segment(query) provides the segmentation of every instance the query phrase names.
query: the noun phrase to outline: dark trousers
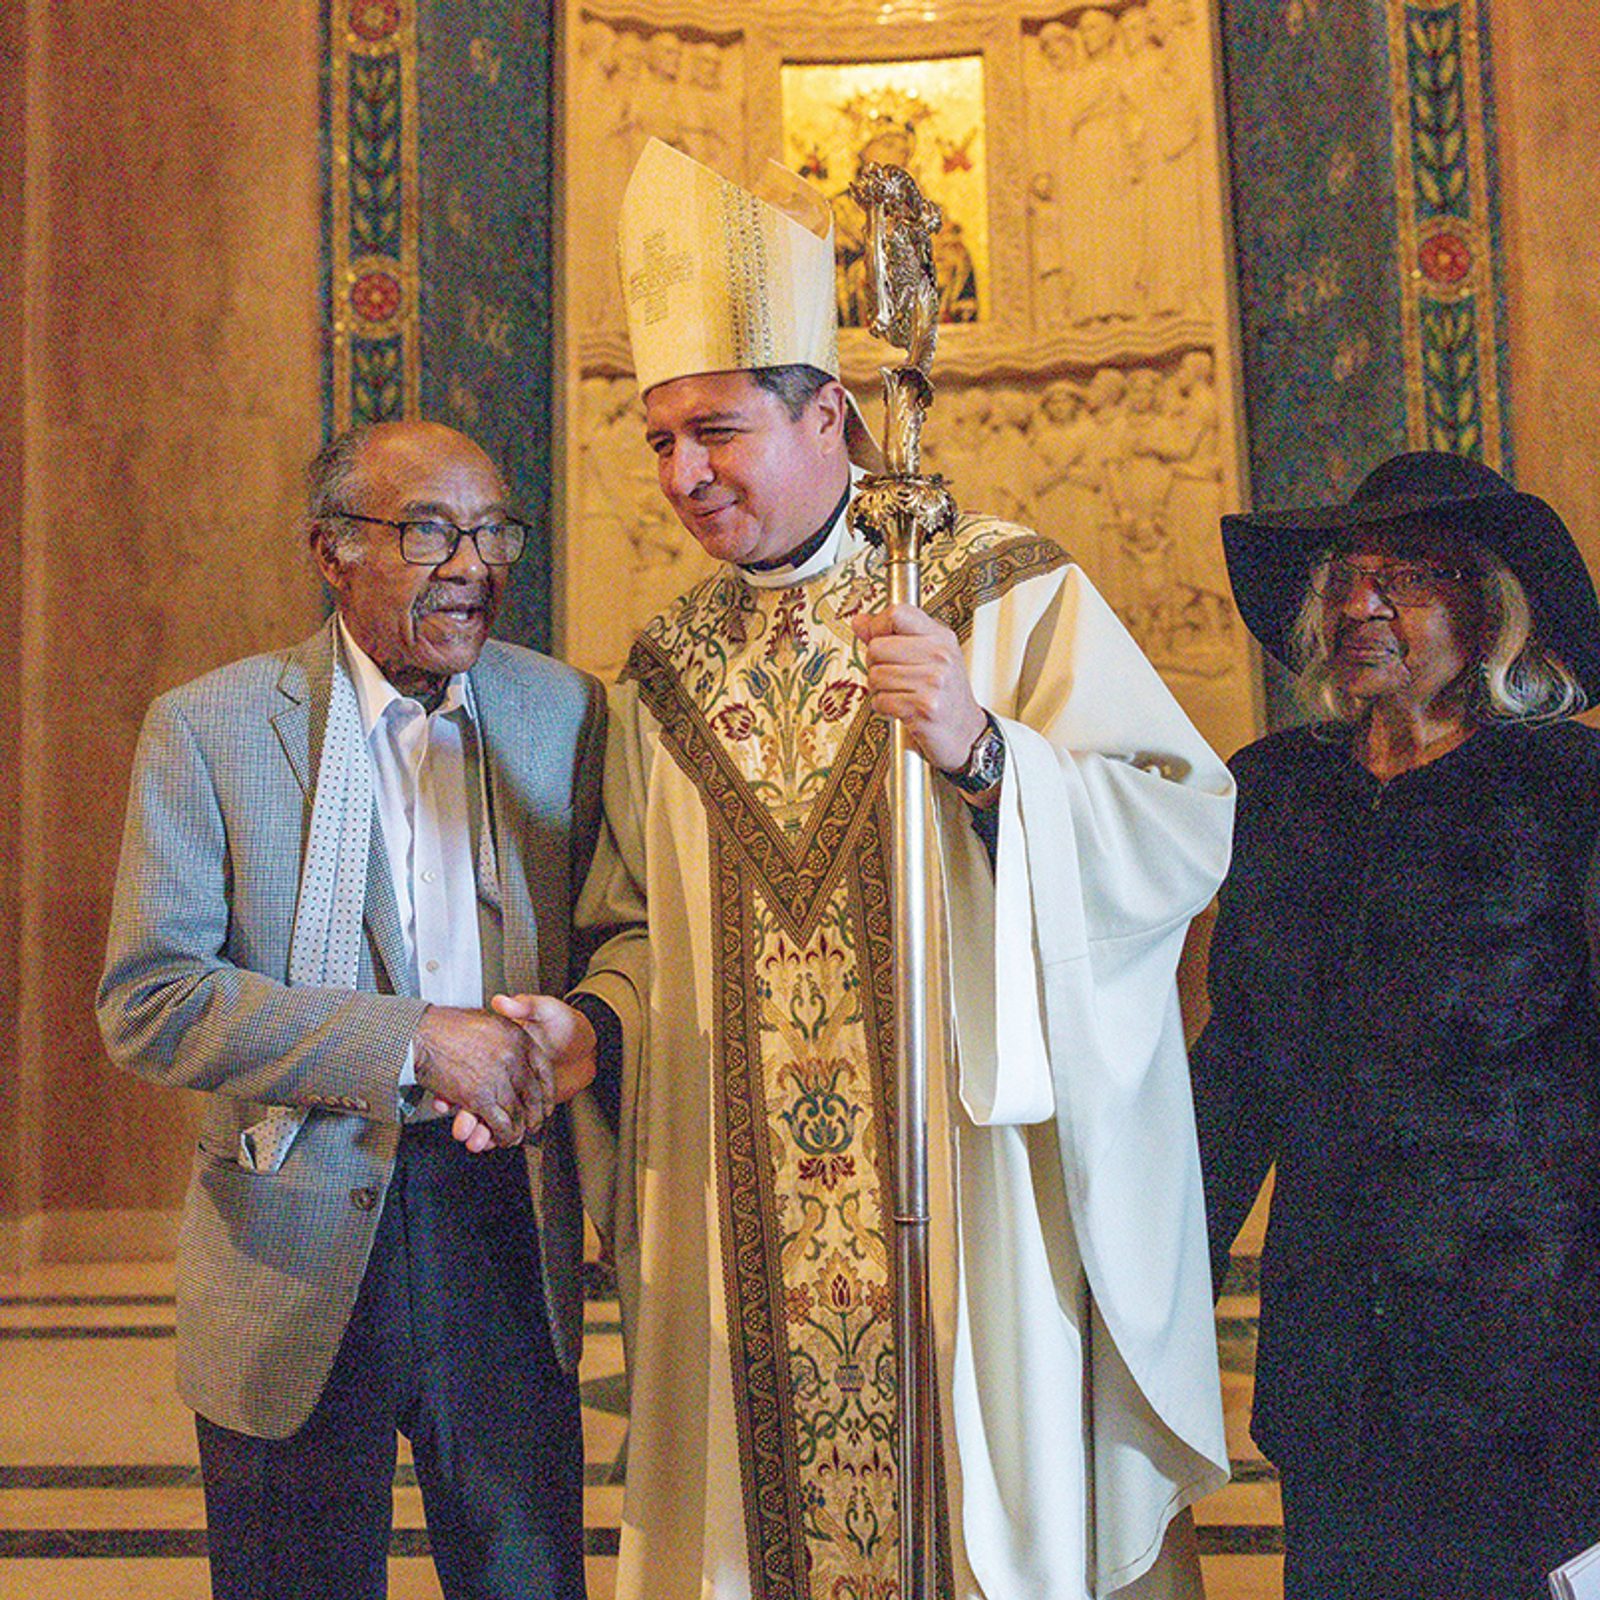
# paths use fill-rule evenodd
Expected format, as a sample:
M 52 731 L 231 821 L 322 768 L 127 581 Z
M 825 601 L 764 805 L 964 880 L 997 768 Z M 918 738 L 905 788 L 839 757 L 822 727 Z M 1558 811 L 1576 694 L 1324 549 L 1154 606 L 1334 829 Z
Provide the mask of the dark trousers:
M 386 1594 L 397 1430 L 411 1441 L 433 1555 L 446 1600 L 583 1600 L 581 1425 L 576 1379 L 559 1371 L 547 1322 L 525 1160 L 519 1149 L 473 1156 L 449 1137 L 447 1126 L 430 1124 L 404 1134 L 370 1261 L 327 1387 L 304 1427 L 284 1441 L 246 1437 L 197 1417 L 214 1594 L 224 1600 L 380 1600 Z

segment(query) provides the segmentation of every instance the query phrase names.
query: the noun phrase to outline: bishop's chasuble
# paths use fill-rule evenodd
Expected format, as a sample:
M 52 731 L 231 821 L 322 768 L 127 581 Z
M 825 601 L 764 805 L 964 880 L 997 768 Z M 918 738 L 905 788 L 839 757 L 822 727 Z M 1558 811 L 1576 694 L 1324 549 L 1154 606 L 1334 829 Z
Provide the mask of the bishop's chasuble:
M 641 634 L 613 699 L 604 834 L 579 919 L 615 928 L 583 983 L 622 1018 L 627 1059 L 617 1140 L 579 1114 L 611 1226 L 630 1325 L 631 1427 L 617 1594 L 627 1600 L 893 1600 L 897 1579 L 891 1126 L 894 1104 L 887 722 L 871 710 L 850 617 L 885 604 L 882 558 L 841 521 L 816 558 L 779 578 L 722 568 L 661 615 Z M 930 875 L 937 897 L 931 1061 L 932 1290 L 937 1338 L 941 1596 L 1080 1600 L 1140 1581 L 1136 1595 L 1199 1593 L 1192 1547 L 1167 1534 L 1175 1516 L 1227 1478 L 1200 1176 L 1173 972 L 1189 920 L 1210 900 L 1228 862 L 1232 781 L 1081 571 L 1049 540 L 995 520 L 966 518 L 924 554 L 925 607 L 962 638 L 978 700 L 1000 719 L 1008 750 L 994 866 L 954 790 L 930 783 Z

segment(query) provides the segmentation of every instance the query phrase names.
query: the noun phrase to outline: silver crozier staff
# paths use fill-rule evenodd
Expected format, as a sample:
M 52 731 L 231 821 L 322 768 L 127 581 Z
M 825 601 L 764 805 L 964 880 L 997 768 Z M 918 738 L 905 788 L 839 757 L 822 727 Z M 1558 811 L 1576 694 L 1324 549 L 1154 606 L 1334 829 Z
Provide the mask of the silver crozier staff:
M 900 1593 L 903 1600 L 934 1600 L 934 1356 L 928 1273 L 926 767 L 901 722 L 895 721 L 890 777 L 895 921 L 896 1117 L 894 1176 L 896 1259 L 895 1333 L 898 1358 Z M 867 162 L 850 190 L 866 215 L 867 294 L 871 332 L 908 353 L 902 366 L 882 369 L 886 400 L 885 473 L 865 479 L 850 511 L 854 527 L 885 549 L 890 604 L 921 605 L 920 558 L 924 539 L 953 525 L 956 507 L 941 478 L 918 475 L 922 421 L 934 398 L 929 373 L 937 336 L 939 299 L 930 239 L 943 223 L 939 206 L 924 200 L 911 177 L 900 168 Z

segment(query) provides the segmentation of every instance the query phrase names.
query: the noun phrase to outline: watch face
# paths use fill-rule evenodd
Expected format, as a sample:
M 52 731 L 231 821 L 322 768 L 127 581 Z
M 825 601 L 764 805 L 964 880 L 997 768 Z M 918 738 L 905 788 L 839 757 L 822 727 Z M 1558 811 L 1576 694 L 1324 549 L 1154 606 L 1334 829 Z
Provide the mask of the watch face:
M 973 763 L 975 777 L 980 778 L 986 788 L 1000 776 L 1003 741 L 997 730 L 991 724 L 980 739 Z
M 1003 775 L 1004 755 L 1004 739 L 992 720 L 976 741 L 964 771 L 950 775 L 953 783 L 964 792 L 979 793 L 991 787 Z

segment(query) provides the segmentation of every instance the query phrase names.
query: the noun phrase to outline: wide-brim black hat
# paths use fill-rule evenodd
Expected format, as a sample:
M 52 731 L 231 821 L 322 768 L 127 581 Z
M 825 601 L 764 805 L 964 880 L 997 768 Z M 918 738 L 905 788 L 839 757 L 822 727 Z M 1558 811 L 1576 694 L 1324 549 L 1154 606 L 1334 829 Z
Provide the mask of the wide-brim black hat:
M 1530 603 L 1536 639 L 1577 677 L 1592 702 L 1600 699 L 1600 605 L 1586 565 L 1565 523 L 1545 501 L 1515 488 L 1486 465 L 1442 452 L 1411 452 L 1389 459 L 1363 480 L 1348 503 L 1329 507 L 1229 515 L 1222 518 L 1223 544 L 1235 599 L 1246 625 L 1271 656 L 1290 667 L 1289 632 L 1305 598 L 1310 571 L 1326 551 L 1364 533 L 1443 532 L 1473 541 L 1496 555 L 1520 581 Z

